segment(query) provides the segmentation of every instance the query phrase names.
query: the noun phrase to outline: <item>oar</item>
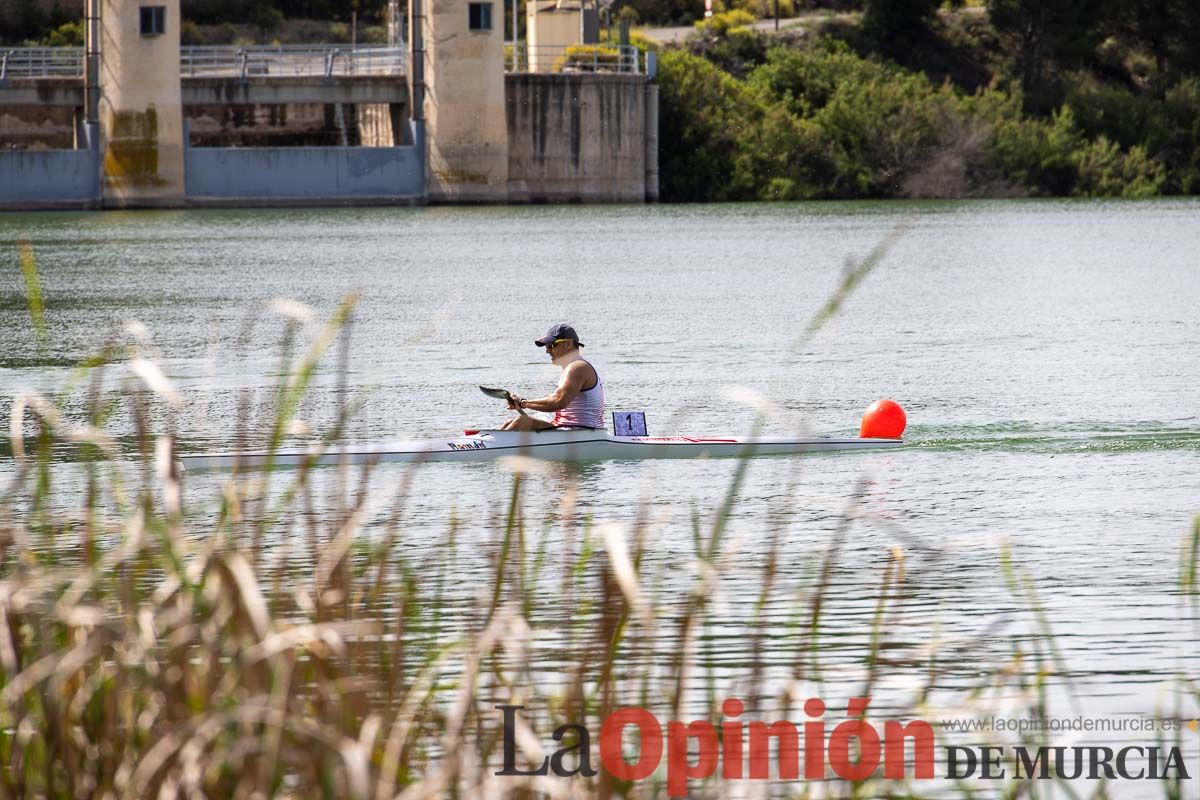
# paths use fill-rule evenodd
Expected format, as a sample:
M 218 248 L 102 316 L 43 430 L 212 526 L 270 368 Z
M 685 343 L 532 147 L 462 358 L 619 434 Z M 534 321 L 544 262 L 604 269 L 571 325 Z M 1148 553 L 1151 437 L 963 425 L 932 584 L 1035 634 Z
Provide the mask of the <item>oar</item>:
M 488 387 L 480 385 L 479 387 L 482 392 L 487 395 L 494 398 L 505 400 L 506 402 L 511 401 L 512 397 L 510 392 L 501 388 Z M 521 416 L 528 416 L 524 410 L 518 407 L 516 409 Z

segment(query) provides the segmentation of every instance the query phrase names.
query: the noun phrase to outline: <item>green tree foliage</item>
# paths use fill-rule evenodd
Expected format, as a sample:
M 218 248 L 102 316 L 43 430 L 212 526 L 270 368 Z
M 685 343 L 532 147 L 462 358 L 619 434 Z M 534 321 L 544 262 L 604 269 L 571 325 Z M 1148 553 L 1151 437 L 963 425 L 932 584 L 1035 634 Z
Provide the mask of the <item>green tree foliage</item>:
M 1188 77 L 1167 91 L 1163 103 L 1161 139 L 1157 148 L 1151 150 L 1168 168 L 1166 189 L 1172 192 L 1187 194 L 1200 194 L 1200 78 Z
M 1166 178 L 1163 165 L 1149 158 L 1142 147 L 1136 146 L 1123 153 L 1118 145 L 1102 135 L 1075 155 L 1075 164 L 1078 174 L 1073 193 L 1078 196 L 1097 196 L 1150 197 L 1160 193 Z
M 1088 138 L 1094 139 L 1102 134 L 1126 148 L 1159 137 L 1163 104 L 1150 94 L 1136 92 L 1128 86 L 1100 82 L 1087 76 L 1076 76 L 1064 100 L 1073 109 L 1079 126 Z
M 696 0 L 633 0 L 629 2 L 614 3 L 613 10 L 619 14 L 626 8 L 631 8 L 641 23 L 662 25 L 690 25 L 703 15 L 704 5 Z
M 843 84 L 813 118 L 826 133 L 837 171 L 834 193 L 840 196 L 899 196 L 906 177 L 923 168 L 935 151 L 947 144 L 942 136 L 961 127 L 959 100 L 948 87 L 934 88 L 920 73 L 908 73 Z
M 996 29 L 1013 40 L 1015 49 L 1015 65 L 1031 110 L 1044 111 L 1055 106 L 1059 98 L 1057 88 L 1050 79 L 1054 67 L 1076 65 L 1094 51 L 1102 36 L 1107 0 L 987 0 L 987 6 L 992 23 Z
M 269 2 L 258 2 L 252 8 L 252 22 L 262 35 L 266 36 L 282 27 L 284 19 L 282 11 Z
M 660 125 L 668 146 L 662 149 L 660 164 L 663 194 L 673 200 L 688 201 L 743 199 L 734 188 L 734 170 L 741 141 L 752 134 L 756 117 L 761 115 L 763 108 L 749 88 L 702 58 L 678 50 L 664 53 L 659 65 L 660 95 Z
M 20 42 L 27 39 L 37 39 L 44 35 L 45 30 L 49 23 L 49 19 L 35 0 L 15 0 L 13 7 L 6 15 L 8 23 L 7 28 L 4 32 L 4 40 L 15 42 Z
M 896 39 L 907 39 L 924 30 L 941 5 L 942 0 L 866 0 L 864 14 L 864 27 L 867 32 L 881 42 Z
M 1125 86 L 1101 84 L 1091 79 L 1079 79 L 1068 95 L 1067 102 L 1074 111 L 1078 125 L 1088 139 L 1093 141 L 1102 137 L 1128 151 L 1139 148 L 1151 155 L 1166 168 L 1165 191 L 1190 194 L 1200 191 L 1200 85 L 1200 79 L 1188 76 L 1167 89 L 1161 98 L 1145 92 L 1138 93 Z
M 743 9 L 735 9 L 723 12 L 716 13 L 710 18 L 704 19 L 696 22 L 695 27 L 698 33 L 705 36 L 724 37 L 735 31 L 745 28 L 755 21 L 754 15 Z
M 82 47 L 85 43 L 85 37 L 83 24 L 81 19 L 80 21 L 63 23 L 48 34 L 42 41 L 44 45 L 52 47 Z
M 1107 25 L 1112 32 L 1145 48 L 1154 61 L 1157 77 L 1161 80 L 1181 71 L 1195 71 L 1200 68 L 1200 4 L 1192 0 L 1125 0 L 1108 5 Z
M 1112 87 L 1079 83 L 1071 97 L 1080 110 L 1067 104 L 1045 117 L 1027 115 L 1020 86 L 995 85 L 971 95 L 931 82 L 923 74 L 861 57 L 839 43 L 818 40 L 803 48 L 775 47 L 743 82 L 699 56 L 668 49 L 660 61 L 661 111 L 661 170 L 665 200 L 804 199 L 814 197 L 952 197 L 1000 192 L 1053 196 L 1140 196 L 1200 190 L 1200 81 L 1191 78 L 1174 86 L 1163 100 Z
M 774 199 L 802 199 L 816 196 L 831 172 L 820 139 L 820 129 L 789 114 L 785 109 L 772 106 L 760 92 L 728 75 L 700 57 L 674 49 L 663 54 L 659 67 L 661 92 L 660 125 L 670 144 L 661 150 L 660 163 L 664 196 L 680 201 Z
M 991 149 L 996 164 L 1005 178 L 1035 194 L 1051 196 L 1065 196 L 1073 193 L 1076 177 L 1074 154 L 1084 143 L 1070 108 L 1066 107 L 1047 120 L 1021 116 L 1019 108 L 1007 106 L 1005 115 L 994 120 L 993 137 Z
M 181 44 L 185 46 L 193 46 L 206 44 L 206 40 L 199 27 L 196 23 L 191 20 L 183 20 L 180 30 Z
M 755 17 L 743 8 L 713 14 L 711 18 L 694 23 L 698 35 L 689 43 L 693 53 L 702 56 L 725 72 L 741 79 L 766 59 L 767 37 L 751 27 Z
M 840 86 L 850 83 L 862 83 L 886 77 L 892 70 L 877 62 L 866 60 L 857 55 L 843 42 L 824 37 L 809 48 L 797 49 L 780 47 L 771 50 L 764 65 L 754 73 L 750 81 L 777 100 L 784 102 L 792 113 L 802 116 L 809 116 L 825 106 Z
M 713 7 L 714 15 L 722 12 L 736 10 L 747 11 L 754 19 L 765 19 L 774 18 L 777 6 L 780 18 L 787 18 L 795 15 L 796 9 L 794 0 L 713 0 Z
M 956 191 L 967 179 L 966 173 L 980 158 L 987 136 L 977 135 L 969 105 L 948 86 L 935 87 L 925 76 L 859 57 L 841 43 L 826 40 L 806 49 L 774 48 L 768 55 L 767 62 L 753 73 L 749 82 L 791 113 L 822 132 L 821 143 L 832 171 L 818 191 L 826 197 L 881 197 Z M 935 165 L 941 170 L 935 188 L 917 190 L 913 181 Z M 953 161 L 953 176 L 946 171 Z

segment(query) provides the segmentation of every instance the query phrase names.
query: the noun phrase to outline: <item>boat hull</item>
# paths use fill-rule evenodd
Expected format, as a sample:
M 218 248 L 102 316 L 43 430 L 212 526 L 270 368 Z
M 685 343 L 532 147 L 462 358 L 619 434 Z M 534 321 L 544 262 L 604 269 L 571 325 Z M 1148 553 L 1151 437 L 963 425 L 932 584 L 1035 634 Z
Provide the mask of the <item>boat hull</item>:
M 854 450 L 896 447 L 903 443 L 900 439 L 756 437 L 627 437 L 610 435 L 602 431 L 551 431 L 533 432 L 485 431 L 448 438 L 384 442 L 348 446 L 324 450 L 297 450 L 277 451 L 272 457 L 264 452 L 253 452 L 180 455 L 180 461 L 189 471 L 314 465 L 401 462 L 458 462 L 487 461 L 510 455 L 526 456 L 549 461 L 631 460 L 654 459 L 786 455 L 841 450 Z

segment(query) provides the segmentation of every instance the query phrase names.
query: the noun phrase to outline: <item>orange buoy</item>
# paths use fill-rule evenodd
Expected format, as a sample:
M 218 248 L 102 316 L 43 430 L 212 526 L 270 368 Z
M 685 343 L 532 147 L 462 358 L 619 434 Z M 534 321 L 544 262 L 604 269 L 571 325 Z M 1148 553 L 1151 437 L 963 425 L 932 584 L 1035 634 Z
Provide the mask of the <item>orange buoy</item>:
M 873 403 L 866 411 L 863 416 L 859 435 L 864 438 L 900 438 L 906 426 L 906 414 L 898 403 L 890 399 L 882 399 Z

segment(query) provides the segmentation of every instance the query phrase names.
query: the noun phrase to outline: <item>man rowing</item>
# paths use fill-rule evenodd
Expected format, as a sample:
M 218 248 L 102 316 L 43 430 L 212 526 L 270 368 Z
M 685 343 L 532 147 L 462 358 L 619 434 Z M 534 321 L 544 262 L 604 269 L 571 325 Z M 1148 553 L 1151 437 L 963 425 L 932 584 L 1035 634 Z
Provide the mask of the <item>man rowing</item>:
M 573 328 L 564 322 L 551 327 L 546 335 L 534 341 L 536 346 L 545 348 L 553 363 L 563 369 L 557 388 L 550 394 L 542 398 L 526 399 L 511 394 L 509 408 L 556 413 L 550 421 L 526 415 L 522 415 L 504 424 L 501 429 L 522 431 L 569 428 L 600 429 L 605 427 L 605 402 L 603 386 L 595 368 L 583 358 L 580 350 L 583 346 Z

